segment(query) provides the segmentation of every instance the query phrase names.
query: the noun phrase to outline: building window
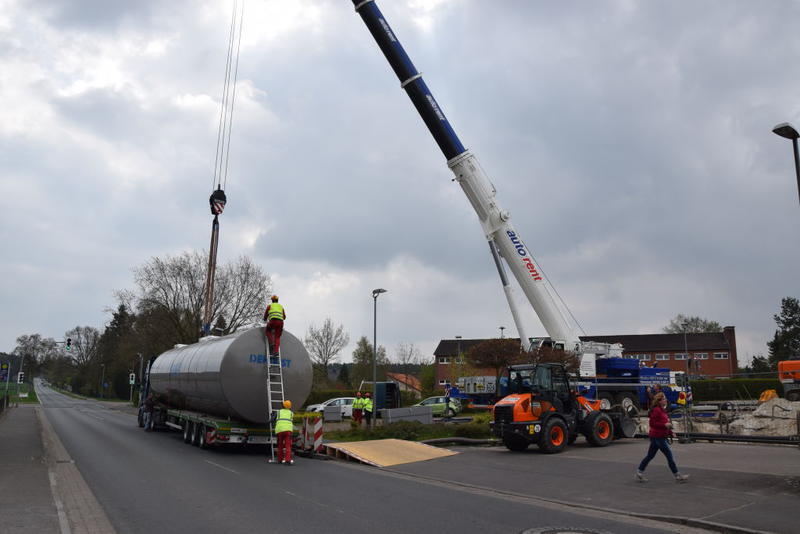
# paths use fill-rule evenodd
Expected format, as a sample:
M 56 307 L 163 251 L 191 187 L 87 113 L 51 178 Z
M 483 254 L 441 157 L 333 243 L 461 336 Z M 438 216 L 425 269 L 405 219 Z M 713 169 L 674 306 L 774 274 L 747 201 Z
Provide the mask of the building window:
M 449 364 L 450 362 L 450 358 L 448 357 L 440 357 L 439 359 L 439 363 L 442 364 Z
M 708 358 L 708 353 L 696 353 L 694 357 L 696 358 L 694 359 L 707 360 Z
M 655 360 L 668 360 L 670 359 L 670 355 L 668 354 L 656 354 L 655 358 L 657 359 Z
M 684 353 L 677 353 L 673 356 L 675 356 L 675 360 L 686 360 L 686 354 Z
M 442 386 L 447 386 L 449 383 L 449 381 L 447 380 L 439 380 L 439 385 Z
M 728 353 L 726 352 L 716 352 L 718 353 L 714 353 L 714 359 L 720 359 L 720 360 L 724 359 L 728 359 Z

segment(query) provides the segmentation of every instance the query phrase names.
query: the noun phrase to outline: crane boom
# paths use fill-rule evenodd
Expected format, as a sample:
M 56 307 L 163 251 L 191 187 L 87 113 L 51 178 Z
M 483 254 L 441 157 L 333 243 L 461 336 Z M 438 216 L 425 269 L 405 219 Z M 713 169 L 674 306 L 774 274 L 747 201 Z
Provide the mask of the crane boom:
M 461 187 L 477 215 L 490 246 L 524 349 L 528 350 L 530 337 L 526 334 L 514 303 L 503 267 L 497 255 L 503 258 L 538 316 L 553 343 L 562 345 L 566 350 L 582 352 L 578 330 L 569 322 L 556 303 L 554 289 L 543 275 L 523 241 L 511 223 L 510 214 L 500 207 L 496 199 L 496 190 L 480 166 L 476 157 L 464 147 L 422 78 L 379 9 L 374 0 L 352 0 L 355 8 L 379 46 L 412 102 L 446 158 L 448 166 L 455 175 L 455 179 Z

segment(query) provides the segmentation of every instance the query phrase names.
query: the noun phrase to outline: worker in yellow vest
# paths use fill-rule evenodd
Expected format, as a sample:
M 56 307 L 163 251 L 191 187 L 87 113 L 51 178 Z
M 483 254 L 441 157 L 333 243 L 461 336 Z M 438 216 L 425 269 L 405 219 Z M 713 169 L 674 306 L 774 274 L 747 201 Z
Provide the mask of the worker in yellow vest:
M 274 430 L 277 437 L 277 458 L 280 464 L 293 465 L 291 454 L 293 427 L 293 414 L 291 410 L 292 404 L 290 400 L 283 400 L 283 408 L 273 413 L 274 420 Z
M 363 412 L 365 416 L 367 426 L 370 426 L 373 413 L 373 409 L 374 407 L 370 392 L 366 392 L 366 397 L 363 401 Z
M 263 318 L 267 322 L 265 334 L 269 343 L 269 349 L 270 355 L 278 355 L 280 347 L 280 339 L 282 334 L 284 322 L 286 315 L 285 311 L 282 305 L 278 303 L 279 299 L 277 295 L 272 295 L 271 302 L 265 310 Z
M 361 392 L 359 391 L 354 401 L 352 407 L 352 420 L 360 425 L 362 419 L 363 409 L 363 400 Z

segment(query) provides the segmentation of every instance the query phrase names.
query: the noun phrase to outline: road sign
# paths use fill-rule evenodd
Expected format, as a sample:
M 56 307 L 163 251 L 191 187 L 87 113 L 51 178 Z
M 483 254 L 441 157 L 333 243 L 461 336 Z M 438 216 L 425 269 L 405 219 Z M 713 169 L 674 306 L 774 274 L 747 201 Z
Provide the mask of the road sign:
M 8 377 L 9 367 L 9 363 L 7 362 L 3 362 L 0 366 L 0 382 L 4 382 L 6 381 Z
M 132 372 L 129 376 L 129 385 L 134 385 L 136 380 L 136 375 L 133 373 Z

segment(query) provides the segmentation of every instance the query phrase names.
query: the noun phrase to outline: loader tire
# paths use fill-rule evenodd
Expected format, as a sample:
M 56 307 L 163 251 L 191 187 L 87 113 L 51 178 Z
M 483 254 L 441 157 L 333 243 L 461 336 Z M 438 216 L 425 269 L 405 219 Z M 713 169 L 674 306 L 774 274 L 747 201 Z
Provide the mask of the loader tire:
M 503 443 L 510 451 L 519 452 L 526 450 L 529 446 L 529 442 L 526 438 L 522 437 L 507 437 L 503 439 Z
M 600 412 L 594 412 L 586 418 L 585 425 L 584 434 L 587 440 L 592 446 L 601 447 L 605 446 L 613 440 L 614 433 L 612 420 L 607 414 Z
M 563 421 L 556 417 L 552 417 L 546 423 L 539 438 L 538 446 L 541 451 L 548 454 L 559 453 L 566 447 L 569 433 L 567 427 Z

